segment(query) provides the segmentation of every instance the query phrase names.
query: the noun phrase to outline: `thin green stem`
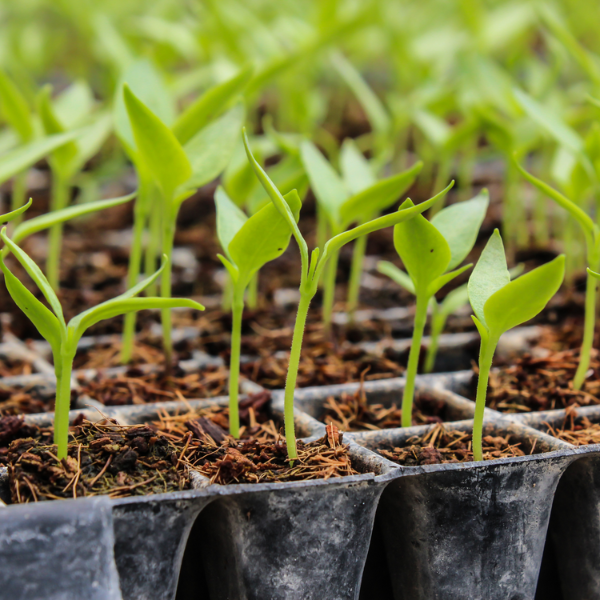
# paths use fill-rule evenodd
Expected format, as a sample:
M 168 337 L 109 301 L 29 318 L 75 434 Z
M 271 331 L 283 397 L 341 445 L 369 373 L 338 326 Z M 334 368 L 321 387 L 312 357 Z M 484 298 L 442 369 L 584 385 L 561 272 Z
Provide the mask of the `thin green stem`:
M 422 294 L 417 294 L 416 310 L 413 333 L 406 374 L 406 381 L 403 393 L 402 404 L 402 427 L 410 427 L 412 424 L 412 410 L 414 397 L 415 381 L 417 373 L 422 338 L 426 322 L 427 314 L 427 308 L 429 299 Z
M 424 373 L 431 373 L 434 369 L 439 343 L 439 337 L 443 331 L 446 323 L 446 315 L 440 312 L 439 309 L 435 308 L 431 321 L 431 329 L 430 342 L 427 348 L 424 366 Z
M 127 280 L 127 288 L 129 289 L 137 283 L 141 269 L 141 265 L 143 245 L 143 235 L 148 216 L 148 185 L 140 184 L 140 192 L 136 200 L 134 207 L 134 213 L 133 236 L 129 261 Z M 125 315 L 124 321 L 123 340 L 120 361 L 125 364 L 129 362 L 132 356 L 134 341 L 137 313 L 132 312 Z
M 580 351 L 580 357 L 578 367 L 573 382 L 573 388 L 578 391 L 582 386 L 589 368 L 592 345 L 594 340 L 595 320 L 596 304 L 597 280 L 588 273 L 586 286 L 584 333 L 583 339 Z M 589 267 L 594 269 L 598 266 L 593 263 Z
M 326 266 L 326 272 L 323 289 L 323 301 L 322 314 L 324 327 L 327 332 L 330 330 L 335 296 L 335 288 L 339 251 L 337 250 L 331 253 L 328 264 Z
M 289 460 L 294 461 L 297 457 L 294 418 L 294 395 L 300 361 L 303 338 L 306 321 L 311 300 L 314 296 L 314 292 L 311 288 L 310 290 L 301 291 L 301 293 L 294 330 L 285 387 L 284 407 L 285 434 Z
M 368 237 L 367 235 L 357 238 L 354 244 L 351 269 L 348 286 L 347 305 L 347 310 L 352 321 L 354 313 L 358 306 L 364 259 Z
M 473 454 L 476 461 L 483 460 L 482 442 L 483 424 L 489 376 L 498 339 L 488 339 L 485 343 L 482 339 L 480 350 L 479 365 L 479 372 L 476 399 L 476 404 L 473 428 Z
M 59 290 L 60 268 L 60 257 L 61 253 L 63 224 L 59 223 L 54 225 L 50 228 L 48 242 L 48 251 L 46 265 L 46 275 L 50 284 L 55 291 Z M 55 173 L 53 173 L 51 196 L 51 205 L 50 207 L 52 212 L 65 208 L 68 204 L 70 184 Z
M 149 223 L 149 233 L 145 251 L 144 266 L 144 271 L 147 277 L 155 271 L 157 267 L 158 250 L 162 244 L 162 203 L 155 186 L 152 186 L 148 199 Z M 156 296 L 158 292 L 158 283 L 155 282 L 148 286 L 145 292 L 147 296 Z
M 28 190 L 27 183 L 27 178 L 28 172 L 26 170 L 14 176 L 11 197 L 11 211 L 17 210 L 26 203 L 26 195 Z M 22 215 L 12 221 L 13 230 L 22 220 Z
M 445 188 L 450 177 L 452 169 L 452 158 L 445 156 L 443 156 L 440 160 L 433 187 L 432 189 L 434 194 L 435 194 L 437 190 Z M 443 208 L 446 201 L 445 197 L 443 197 L 430 208 L 429 213 L 429 220 Z
M 163 332 L 163 345 L 167 369 L 171 364 L 173 352 L 172 343 L 172 332 L 171 309 L 161 309 L 161 320 Z M 173 247 L 175 231 L 175 219 L 170 215 L 165 215 L 165 219 L 162 238 L 162 251 L 171 260 Z M 161 276 L 160 289 L 161 296 L 164 298 L 171 298 L 172 261 L 169 260 L 164 269 Z
M 239 395 L 239 382 L 242 320 L 244 305 L 244 288 L 240 290 L 236 289 L 234 292 L 234 299 L 232 307 L 232 317 L 231 350 L 229 380 L 229 427 L 230 433 L 235 439 L 239 438 L 239 409 L 238 405 Z
M 59 357 L 55 356 L 55 360 L 60 360 L 60 367 L 56 371 L 57 382 L 55 406 L 54 429 L 54 442 L 57 446 L 57 458 L 61 459 L 67 456 L 70 403 L 71 399 L 71 379 L 73 355 L 66 351 Z
M 258 305 L 258 292 L 259 274 L 258 270 L 254 275 L 250 281 L 248 288 L 247 301 L 248 307 L 252 309 L 256 309 Z

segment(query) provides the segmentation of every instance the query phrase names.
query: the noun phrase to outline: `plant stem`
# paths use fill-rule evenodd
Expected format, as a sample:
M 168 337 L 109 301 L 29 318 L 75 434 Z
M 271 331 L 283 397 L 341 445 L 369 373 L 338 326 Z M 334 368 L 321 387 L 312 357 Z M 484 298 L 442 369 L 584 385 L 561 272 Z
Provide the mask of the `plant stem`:
M 71 378 L 73 357 L 74 353 L 63 352 L 60 357 L 54 357 L 60 361 L 60 371 L 57 369 L 57 373 L 54 427 L 54 442 L 57 446 L 57 456 L 59 460 L 67 456 L 70 400 L 71 402 Z
M 476 405 L 474 419 L 472 443 L 473 441 L 473 454 L 476 461 L 483 461 L 482 443 L 483 421 L 486 402 L 487 390 L 490 370 L 498 339 L 488 339 L 487 342 L 482 341 L 480 349 L 479 366 L 479 372 L 476 399 Z
M 169 259 L 161 276 L 160 290 L 162 298 L 171 298 L 172 261 L 171 263 L 175 231 L 175 220 L 169 213 L 165 218 L 163 225 L 162 246 L 162 251 Z M 171 309 L 161 309 L 161 320 L 163 332 L 163 345 L 167 370 L 170 367 L 172 359 L 172 334 Z
M 148 186 L 140 181 L 140 192 L 134 206 L 134 215 L 133 236 L 129 261 L 127 281 L 127 288 L 130 289 L 137 283 L 141 268 L 143 237 L 148 215 Z M 125 364 L 131 360 L 133 350 L 137 312 L 126 313 L 124 320 L 123 340 L 120 361 Z
M 62 237 L 63 223 L 53 225 L 50 229 L 48 241 L 48 251 L 46 265 L 46 275 L 50 284 L 55 291 L 59 290 L 60 264 L 60 258 L 62 243 Z M 51 205 L 50 207 L 52 212 L 65 208 L 68 204 L 69 192 L 69 184 L 58 175 L 53 172 L 51 196 Z
M 442 189 L 446 186 L 452 170 L 452 159 L 447 156 L 442 156 L 439 163 L 433 187 L 433 193 L 435 194 L 437 190 Z M 429 209 L 429 220 L 443 208 L 447 198 L 443 197 Z
M 594 339 L 595 322 L 596 302 L 597 280 L 588 273 L 586 284 L 585 312 L 584 329 L 584 334 L 580 352 L 579 364 L 573 382 L 573 388 L 578 391 L 582 386 L 589 368 L 591 351 Z M 590 268 L 596 269 L 595 261 L 590 263 Z
M 149 234 L 145 252 L 144 265 L 144 270 L 146 277 L 156 271 L 157 265 L 158 250 L 162 244 L 162 233 L 161 222 L 162 218 L 161 199 L 158 195 L 155 186 L 153 186 L 148 198 L 148 202 L 147 209 L 149 213 Z M 146 288 L 146 296 L 156 296 L 158 292 L 158 283 L 154 282 Z
M 415 381 L 417 373 L 422 338 L 426 322 L 428 301 L 429 299 L 422 294 L 417 294 L 416 311 L 414 323 L 414 327 L 406 374 L 406 381 L 403 393 L 402 404 L 402 427 L 410 427 L 412 424 L 412 411 L 414 395 Z
M 291 461 L 297 458 L 294 418 L 294 396 L 301 354 L 304 331 L 310 303 L 315 293 L 311 290 L 309 291 L 301 291 L 301 295 L 298 307 L 297 315 L 294 329 L 285 388 L 284 420 L 285 422 L 285 433 L 288 456 Z
M 440 313 L 436 305 L 431 321 L 431 331 L 430 342 L 427 349 L 424 367 L 424 373 L 431 373 L 434 368 L 438 350 L 439 338 L 446 324 L 446 316 L 442 313 Z
M 259 275 L 257 271 L 254 275 L 250 281 L 248 288 L 247 303 L 249 308 L 253 309 L 257 308 L 258 304 L 258 279 Z
M 26 203 L 26 195 L 28 190 L 27 185 L 27 170 L 25 170 L 15 176 L 13 180 L 11 199 L 11 211 L 17 210 Z M 22 220 L 22 215 L 12 220 L 13 230 Z
M 360 291 L 361 280 L 368 236 L 365 235 L 358 238 L 354 243 L 352 262 L 348 286 L 347 305 L 347 310 L 352 321 L 354 313 L 358 306 Z
M 326 272 L 323 290 L 323 298 L 322 315 L 324 327 L 326 332 L 330 332 L 334 301 L 335 299 L 335 288 L 339 251 L 335 251 L 332 253 L 326 268 Z
M 239 438 L 239 408 L 238 404 L 239 392 L 239 383 L 241 340 L 242 318 L 244 306 L 244 289 L 235 289 L 232 310 L 232 317 L 231 350 L 229 376 L 229 430 L 231 435 L 235 438 Z

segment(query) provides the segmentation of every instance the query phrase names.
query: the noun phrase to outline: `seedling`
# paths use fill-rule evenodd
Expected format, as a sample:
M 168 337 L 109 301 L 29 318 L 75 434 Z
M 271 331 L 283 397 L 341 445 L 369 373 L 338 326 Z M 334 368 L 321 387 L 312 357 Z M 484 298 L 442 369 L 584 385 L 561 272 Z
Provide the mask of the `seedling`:
M 226 256 L 218 255 L 230 275 L 233 286 L 231 351 L 229 385 L 229 406 L 230 432 L 235 438 L 239 437 L 239 425 L 238 402 L 242 317 L 244 306 L 244 296 L 249 284 L 264 264 L 280 256 L 288 246 L 292 233 L 286 220 L 279 212 L 274 204 L 270 203 L 249 218 L 233 202 L 221 187 L 216 190 L 215 199 L 217 214 L 217 234 Z M 283 197 L 297 222 L 302 202 L 294 189 Z
M 195 113 L 192 107 L 170 128 L 140 100 L 133 93 L 126 84 L 123 91 L 126 109 L 129 117 L 137 154 L 139 161 L 152 176 L 160 191 L 159 201 L 162 247 L 162 253 L 170 257 L 172 253 L 177 215 L 182 202 L 193 194 L 195 190 L 216 178 L 224 169 L 233 153 L 236 139 L 244 117 L 243 105 L 239 104 L 195 133 L 194 124 L 205 118 L 203 110 Z M 169 308 L 162 310 L 163 341 L 167 365 L 171 364 L 172 351 L 171 314 Z M 161 275 L 161 296 L 168 299 L 171 295 L 171 269 L 169 261 Z
M 408 274 L 405 274 L 389 263 L 383 265 L 383 271 L 392 274 L 392 278 L 408 278 L 412 289 L 416 297 L 416 310 L 402 403 L 402 427 L 412 426 L 412 411 L 415 384 L 422 339 L 427 317 L 428 306 L 435 294 L 444 286 L 471 266 L 470 264 L 457 268 L 471 251 L 486 213 L 489 201 L 488 193 L 485 189 L 481 194 L 471 200 L 452 205 L 437 213 L 430 223 L 422 214 L 407 222 L 397 224 L 394 229 L 394 244 Z M 400 208 L 407 208 L 414 205 L 408 199 Z
M 551 261 L 512 281 L 508 272 L 503 244 L 499 231 L 495 229 L 471 275 L 468 285 L 469 299 L 475 315 L 473 319 L 481 337 L 479 361 L 479 370 L 473 431 L 473 452 L 475 460 L 483 461 L 482 443 L 483 420 L 488 382 L 494 354 L 501 335 L 507 331 L 531 319 L 541 312 L 552 297 L 558 290 L 563 281 L 565 268 L 565 256 L 561 255 Z
M 568 212 L 582 229 L 586 245 L 588 274 L 586 284 L 584 332 L 580 351 L 579 362 L 573 381 L 573 389 L 580 390 L 589 368 L 594 337 L 597 288 L 597 279 L 591 274 L 600 268 L 600 227 L 574 202 L 553 188 L 524 170 L 518 163 L 517 167 L 524 177 Z
M 422 168 L 422 163 L 417 163 L 409 169 L 389 178 L 377 182 L 371 174 L 365 161 L 358 158 L 358 151 L 350 145 L 346 145 L 343 162 L 347 185 L 311 141 L 304 141 L 301 145 L 301 158 L 320 209 L 320 218 L 324 220 L 328 232 L 334 237 L 342 233 L 353 223 L 366 224 L 395 202 L 398 197 L 408 189 Z M 338 256 L 338 250 L 332 250 L 324 281 L 323 304 L 323 322 L 326 329 L 330 328 L 334 299 Z M 355 247 L 354 270 L 351 277 L 351 294 L 352 308 L 356 307 L 366 241 L 366 235 L 363 241 L 357 240 Z
M 71 378 L 73 362 L 77 349 L 78 342 L 88 328 L 100 321 L 133 311 L 148 309 L 183 307 L 203 310 L 202 305 L 187 299 L 157 298 L 153 297 L 137 298 L 135 297 L 157 278 L 166 266 L 168 259 L 165 255 L 162 266 L 151 276 L 119 296 L 87 310 L 65 323 L 61 305 L 48 280 L 32 259 L 7 236 L 5 227 L 0 234 L 3 241 L 36 284 L 51 308 L 49 309 L 41 302 L 25 287 L 0 258 L 0 267 L 4 274 L 7 290 L 15 302 L 32 322 L 38 331 L 50 344 L 53 356 L 56 378 L 56 388 L 54 441 L 57 446 L 57 456 L 59 460 L 67 456 L 69 417 L 71 394 Z
M 401 208 L 397 212 L 378 218 L 347 231 L 340 232 L 325 243 L 322 252 L 318 247 L 314 249 L 309 257 L 308 246 L 299 229 L 291 208 L 279 191 L 253 156 L 244 129 L 244 142 L 248 158 L 251 163 L 258 178 L 280 214 L 286 220 L 299 247 L 301 259 L 300 299 L 294 329 L 284 396 L 285 402 L 284 414 L 285 422 L 285 434 L 289 460 L 297 459 L 293 407 L 294 395 L 300 359 L 305 324 L 311 301 L 317 291 L 319 280 L 330 258 L 335 256 L 345 244 L 359 237 L 413 218 L 431 206 L 451 188 L 453 183 L 434 197 L 416 206 Z M 362 214 L 363 207 L 354 206 L 358 214 Z

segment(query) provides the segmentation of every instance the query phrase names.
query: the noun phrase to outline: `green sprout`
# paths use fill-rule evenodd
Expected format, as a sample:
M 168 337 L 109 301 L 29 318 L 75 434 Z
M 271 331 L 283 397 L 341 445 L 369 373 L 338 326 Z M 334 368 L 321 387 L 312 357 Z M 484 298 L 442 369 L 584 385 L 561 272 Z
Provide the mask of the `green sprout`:
M 78 342 L 88 328 L 103 320 L 137 310 L 182 307 L 204 310 L 203 306 L 189 299 L 157 298 L 153 297 L 137 298 L 136 296 L 158 277 L 166 266 L 168 259 L 165 255 L 162 266 L 151 276 L 117 297 L 102 303 L 81 313 L 66 324 L 60 302 L 48 280 L 32 259 L 6 235 L 6 228 L 2 228 L 0 237 L 35 283 L 51 308 L 48 308 L 32 294 L 10 270 L 0 257 L 0 268 L 4 273 L 7 290 L 15 302 L 50 345 L 53 355 L 56 379 L 56 388 L 54 441 L 57 446 L 57 456 L 58 460 L 67 457 L 69 416 L 71 396 L 71 379 L 73 363 L 77 350 Z M 30 205 L 18 209 L 22 212 Z
M 483 421 L 489 375 L 495 351 L 501 335 L 505 332 L 533 318 L 540 313 L 558 290 L 564 278 L 565 266 L 565 256 L 561 255 L 551 261 L 512 281 L 507 266 L 503 243 L 499 231 L 495 230 L 484 249 L 470 277 L 468 284 L 469 299 L 475 315 L 472 317 L 481 337 L 479 364 L 479 370 L 473 431 L 473 454 L 476 461 L 483 461 L 482 443 Z
M 406 269 L 407 275 L 390 263 L 380 263 L 377 268 L 397 280 L 410 280 L 403 285 L 411 287 L 416 297 L 416 309 L 413 332 L 402 402 L 402 427 L 412 426 L 412 411 L 416 378 L 423 333 L 426 323 L 428 307 L 435 294 L 445 285 L 472 266 L 471 263 L 457 269 L 472 249 L 489 204 L 488 192 L 484 190 L 481 194 L 470 200 L 452 205 L 438 212 L 430 223 L 422 214 L 407 222 L 397 224 L 394 229 L 394 245 Z M 407 208 L 413 206 L 411 201 L 407 199 L 400 208 Z
M 239 438 L 239 418 L 238 403 L 242 318 L 244 306 L 244 296 L 249 284 L 264 264 L 280 256 L 289 244 L 292 232 L 286 220 L 279 212 L 274 204 L 270 203 L 248 218 L 227 195 L 220 186 L 216 191 L 215 198 L 217 213 L 217 234 L 226 256 L 218 255 L 230 275 L 233 286 L 231 351 L 229 385 L 229 407 L 230 433 L 234 438 Z M 302 202 L 294 189 L 283 197 L 297 222 Z
M 346 231 L 339 232 L 328 240 L 321 251 L 319 247 L 315 248 L 309 256 L 308 246 L 298 227 L 295 217 L 289 205 L 254 157 L 250 149 L 246 134 L 244 129 L 244 142 L 248 158 L 252 165 L 258 178 L 280 214 L 286 221 L 299 247 L 301 258 L 301 266 L 300 297 L 294 329 L 284 396 L 285 435 L 289 459 L 293 461 L 297 456 L 294 420 L 294 396 L 306 321 L 310 304 L 317 291 L 320 278 L 331 257 L 335 257 L 344 245 L 359 237 L 413 218 L 426 210 L 450 190 L 453 183 L 434 197 L 416 206 L 407 207 L 396 212 L 373 220 Z M 362 214 L 363 208 L 355 205 L 355 213 Z
M 422 168 L 422 163 L 417 163 L 409 169 L 391 177 L 378 181 L 371 175 L 367 164 L 358 157 L 359 151 L 351 144 L 346 144 L 342 154 L 342 163 L 345 176 L 345 180 L 339 175 L 311 141 L 303 141 L 300 148 L 302 161 L 318 204 L 318 219 L 322 220 L 322 228 L 334 237 L 345 231 L 351 223 L 366 224 L 395 202 L 397 198 L 409 188 Z M 323 294 L 323 322 L 326 329 L 330 328 L 333 309 L 338 258 L 338 250 L 332 252 L 325 275 Z M 351 310 L 356 308 L 367 235 L 359 236 L 355 244 L 350 290 Z
M 239 130 L 243 122 L 244 110 L 242 104 L 237 104 L 216 120 L 210 121 L 205 110 L 198 110 L 198 104 L 192 105 L 170 128 L 131 91 L 128 85 L 123 85 L 124 100 L 135 142 L 137 161 L 154 180 L 159 189 L 158 208 L 158 221 L 162 246 L 162 253 L 170 257 L 173 249 L 176 221 L 181 204 L 200 187 L 215 179 L 225 168 L 232 155 Z M 163 340 L 167 369 L 172 362 L 172 340 L 171 313 L 167 307 L 162 312 Z M 160 291 L 162 298 L 171 297 L 171 262 L 168 262 L 162 273 Z M 199 129 L 196 125 L 208 123 Z
M 579 363 L 573 381 L 573 388 L 577 390 L 581 389 L 589 367 L 594 337 L 596 313 L 597 291 L 597 279 L 591 274 L 600 268 L 600 227 L 574 202 L 553 188 L 524 170 L 521 166 L 517 164 L 519 170 L 525 178 L 569 213 L 582 229 L 586 245 L 588 274 L 586 284 L 584 328 L 582 344 L 580 350 Z

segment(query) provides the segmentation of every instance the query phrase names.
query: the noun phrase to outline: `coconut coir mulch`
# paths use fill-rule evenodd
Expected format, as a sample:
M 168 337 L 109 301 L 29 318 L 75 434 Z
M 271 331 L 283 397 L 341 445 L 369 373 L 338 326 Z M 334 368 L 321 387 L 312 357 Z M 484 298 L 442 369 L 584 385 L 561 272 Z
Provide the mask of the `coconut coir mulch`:
M 468 432 L 446 429 L 443 425 L 438 424 L 425 434 L 410 437 L 403 447 L 396 447 L 390 450 L 378 450 L 381 455 L 398 464 L 405 466 L 421 466 L 425 465 L 468 462 L 474 461 L 472 449 L 472 434 Z M 519 443 L 514 444 L 510 443 L 511 436 L 493 436 L 489 435 L 483 437 L 483 454 L 484 460 L 490 460 L 521 456 L 525 455 Z M 531 451 L 531 454 L 535 452 L 535 443 Z
M 593 423 L 585 416 L 578 417 L 576 406 L 572 406 L 567 409 L 564 421 L 560 426 L 553 426 L 548 423 L 544 424 L 546 428 L 546 432 L 555 437 L 561 440 L 577 446 L 596 444 L 600 444 L 600 423 Z
M 592 350 L 592 357 L 588 374 L 581 390 L 573 389 L 572 383 L 579 361 L 579 349 L 550 353 L 547 357 L 538 358 L 528 355 L 515 359 L 511 367 L 491 372 L 487 397 L 487 406 L 501 412 L 510 413 L 518 413 L 566 408 L 575 404 L 582 406 L 600 404 L 600 363 L 597 350 Z M 474 388 L 472 395 L 474 399 Z

